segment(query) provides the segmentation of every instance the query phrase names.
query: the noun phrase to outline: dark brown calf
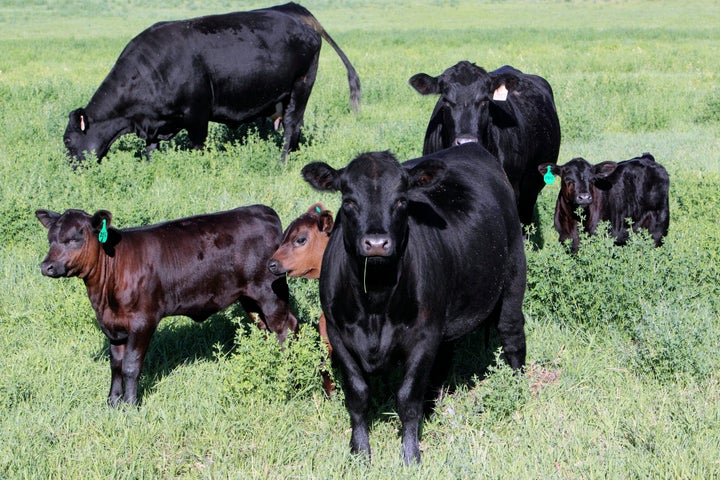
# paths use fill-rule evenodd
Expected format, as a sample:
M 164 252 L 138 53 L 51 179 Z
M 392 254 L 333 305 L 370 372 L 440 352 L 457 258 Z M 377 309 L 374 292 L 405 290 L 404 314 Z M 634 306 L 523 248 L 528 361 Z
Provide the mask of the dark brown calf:
M 281 225 L 277 214 L 268 206 L 256 205 L 212 214 L 195 216 L 144 227 L 117 229 L 110 227 L 112 213 L 101 210 L 92 215 L 80 210 L 71 209 L 62 214 L 45 210 L 36 211 L 37 218 L 48 229 L 49 251 L 41 265 L 43 275 L 54 277 L 78 277 L 83 279 L 100 327 L 110 341 L 111 384 L 107 404 L 116 405 L 122 400 L 133 405 L 137 400 L 137 383 L 149 342 L 161 319 L 168 316 L 183 315 L 201 321 L 239 300 L 246 311 L 259 313 L 266 326 L 282 342 L 290 331 L 296 331 L 297 321 L 288 308 L 289 294 L 285 278 L 272 275 L 266 267 L 268 260 L 277 247 L 281 237 Z
M 322 259 L 334 223 L 332 213 L 324 208 L 323 204 L 317 203 L 310 207 L 308 211 L 290 223 L 284 233 L 281 244 L 270 260 L 268 266 L 271 272 L 276 275 L 288 274 L 287 276 L 314 279 L 318 279 L 320 275 Z M 328 355 L 332 356 L 332 347 L 328 339 L 325 315 L 321 314 L 319 321 L 319 333 L 328 350 Z M 334 392 L 335 387 L 327 372 L 323 372 L 323 386 L 328 397 Z
M 592 165 L 582 158 L 575 158 L 563 165 L 543 164 L 538 167 L 540 174 L 547 175 L 550 168 L 550 174 L 560 176 L 562 180 L 556 204 L 554 222 L 561 243 L 571 238 L 571 251 L 577 252 L 580 241 L 578 223 L 582 222 L 584 230 L 590 235 L 595 234 L 598 222 L 609 221 L 611 234 L 617 245 L 623 245 L 627 240 L 630 230 L 647 229 L 654 241 L 656 247 L 661 245 L 669 226 L 669 177 L 666 170 L 647 152 L 641 156 L 620 162 L 607 161 Z

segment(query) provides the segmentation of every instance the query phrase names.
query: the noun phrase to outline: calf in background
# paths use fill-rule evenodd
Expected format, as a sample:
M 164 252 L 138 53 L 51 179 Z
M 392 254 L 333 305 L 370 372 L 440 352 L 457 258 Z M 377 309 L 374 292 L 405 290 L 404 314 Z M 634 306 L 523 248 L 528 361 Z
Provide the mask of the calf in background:
M 611 234 L 617 245 L 625 244 L 630 230 L 647 229 L 654 241 L 656 247 L 661 245 L 669 227 L 669 175 L 663 166 L 656 162 L 649 152 L 640 156 L 621 162 L 607 161 L 592 165 L 582 158 L 575 158 L 561 166 L 546 163 L 537 167 L 541 175 L 556 175 L 561 177 L 562 181 L 556 204 L 554 223 L 560 242 L 571 239 L 571 252 L 577 252 L 580 241 L 578 223 L 582 222 L 584 230 L 590 235 L 595 234 L 598 222 L 609 221 Z M 583 214 L 578 216 L 578 209 Z

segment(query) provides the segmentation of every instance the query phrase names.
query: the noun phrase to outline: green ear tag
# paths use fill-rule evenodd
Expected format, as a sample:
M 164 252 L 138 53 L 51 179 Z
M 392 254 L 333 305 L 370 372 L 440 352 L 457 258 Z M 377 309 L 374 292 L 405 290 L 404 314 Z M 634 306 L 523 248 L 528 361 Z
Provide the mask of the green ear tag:
M 108 236 L 107 225 L 106 219 L 102 219 L 102 226 L 100 231 L 98 234 L 98 239 L 101 244 L 104 244 L 107 240 Z
M 551 168 L 550 164 L 547 169 L 547 171 L 543 178 L 544 178 L 544 180 L 545 184 L 550 185 L 554 183 L 555 179 L 551 169 Z
M 320 214 L 322 211 L 320 207 L 318 206 L 316 206 L 315 209 L 318 214 Z

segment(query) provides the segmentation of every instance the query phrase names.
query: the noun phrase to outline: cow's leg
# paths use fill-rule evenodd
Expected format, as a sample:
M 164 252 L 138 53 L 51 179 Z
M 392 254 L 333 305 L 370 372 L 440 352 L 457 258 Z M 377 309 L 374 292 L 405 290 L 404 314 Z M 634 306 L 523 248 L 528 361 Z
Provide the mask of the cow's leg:
M 295 81 L 288 104 L 284 111 L 282 120 L 284 133 L 284 144 L 282 154 L 282 162 L 284 163 L 289 152 L 297 149 L 299 143 L 300 131 L 303 125 L 304 114 L 311 91 L 315 81 L 318 65 L 319 51 L 312 62 L 306 74 Z
M 437 400 L 447 379 L 451 369 L 455 345 L 455 342 L 443 342 L 440 346 L 436 355 L 429 379 L 428 386 L 424 401 L 424 411 L 425 415 L 429 415 L 433 410 Z
M 123 394 L 123 383 L 122 366 L 125 349 L 125 344 L 110 344 L 110 357 L 111 381 L 110 390 L 107 401 L 108 405 L 113 407 L 117 406 L 121 399 Z
M 536 177 L 540 180 L 540 177 L 534 169 L 532 174 L 527 174 L 522 178 L 518 192 L 516 194 L 519 218 L 523 226 L 528 226 L 532 224 L 535 207 L 539 193 L 543 187 L 543 183 L 532 178 Z
M 122 376 L 124 381 L 125 389 L 123 400 L 126 403 L 133 405 L 137 403 L 137 394 L 138 380 L 141 372 L 144 359 L 151 338 L 155 330 L 155 325 L 141 330 L 131 332 L 128 339 L 122 364 Z
M 341 368 L 343 375 L 342 389 L 345 395 L 345 405 L 350 417 L 351 425 L 350 449 L 353 454 L 363 454 L 370 458 L 371 452 L 369 441 L 369 431 L 367 419 L 370 397 L 370 388 L 363 372 L 347 350 L 342 342 L 333 342 L 333 358 Z M 330 332 L 333 339 L 338 337 Z
M 186 127 L 191 148 L 196 149 L 202 149 L 205 145 L 208 133 L 209 127 L 209 122 L 207 118 L 203 118 L 192 124 L 194 125 Z
M 498 335 L 506 358 L 509 364 L 514 370 L 518 371 L 524 366 L 526 357 L 526 340 L 524 327 L 525 321 L 522 309 L 523 300 L 526 287 L 526 265 L 525 257 L 519 249 L 522 249 L 522 245 L 516 245 L 515 254 L 511 249 L 510 256 L 515 260 L 509 272 L 510 278 L 504 292 L 501 302 L 497 325 Z
M 424 413 L 423 406 L 424 400 L 438 348 L 438 345 L 418 345 L 410 354 L 405 364 L 405 371 L 402 383 L 397 395 L 397 408 L 402 427 L 401 431 L 403 458 L 406 465 L 421 462 L 421 455 L 419 445 L 419 426 Z M 439 335 L 428 334 L 429 337 L 439 338 Z

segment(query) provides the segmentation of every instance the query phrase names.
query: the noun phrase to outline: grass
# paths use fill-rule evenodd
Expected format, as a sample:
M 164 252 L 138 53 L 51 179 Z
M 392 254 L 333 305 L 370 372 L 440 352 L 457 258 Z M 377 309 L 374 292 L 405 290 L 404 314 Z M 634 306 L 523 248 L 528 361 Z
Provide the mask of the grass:
M 223 0 L 155 2 L 126 0 L 121 3 L 63 1 L 1 2 L 0 8 L 0 285 L 0 478 L 400 478 L 712 478 L 720 476 L 720 321 L 720 199 L 720 93 L 715 52 L 720 49 L 720 8 L 712 1 L 673 2 L 621 1 L 368 1 L 303 1 L 346 52 L 360 74 L 363 88 L 362 111 L 350 113 L 344 69 L 332 50 L 324 47 L 317 81 L 305 117 L 304 144 L 281 165 L 278 138 L 265 138 L 251 128 L 245 137 L 214 124 L 204 152 L 187 151 L 185 135 L 163 144 L 150 163 L 141 159 L 142 144 L 132 136 L 120 139 L 103 162 L 73 173 L 65 161 L 61 136 L 70 110 L 86 103 L 130 38 L 155 21 L 229 11 L 237 5 Z M 411 75 L 422 71 L 435 75 L 463 58 L 491 69 L 506 64 L 546 77 L 553 86 L 563 133 L 559 163 L 580 155 L 592 162 L 627 159 L 649 150 L 671 175 L 671 225 L 665 246 L 654 250 L 642 234 L 620 249 L 602 235 L 587 240 L 574 257 L 559 243 L 551 222 L 558 185 L 545 188 L 539 200 L 541 248 L 528 247 L 528 290 L 526 296 L 528 370 L 519 383 L 495 357 L 495 343 L 475 334 L 460 345 L 448 390 L 422 428 L 423 466 L 404 469 L 400 456 L 399 425 L 389 388 L 379 382 L 371 432 L 372 462 L 368 464 L 348 454 L 349 422 L 340 394 L 324 399 L 319 372 L 322 349 L 315 328 L 320 313 L 315 282 L 291 279 L 292 304 L 302 325 L 300 337 L 283 350 L 253 327 L 240 308 L 231 308 L 200 325 L 181 317 L 165 319 L 152 341 L 141 379 L 139 407 L 111 410 L 104 405 L 109 382 L 108 344 L 96 326 L 82 283 L 76 279 L 53 280 L 40 276 L 38 265 L 48 249 L 44 230 L 32 214 L 36 208 L 110 210 L 118 226 L 140 225 L 247 204 L 264 202 L 277 210 L 285 225 L 317 200 L 336 211 L 338 198 L 312 191 L 299 177 L 301 166 L 318 159 L 341 167 L 362 151 L 391 149 L 401 160 L 418 156 L 434 99 L 421 97 L 406 82 Z

